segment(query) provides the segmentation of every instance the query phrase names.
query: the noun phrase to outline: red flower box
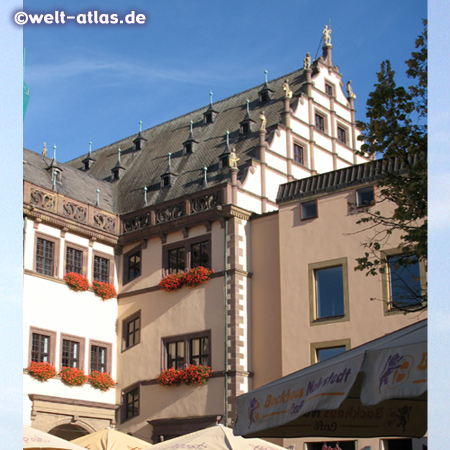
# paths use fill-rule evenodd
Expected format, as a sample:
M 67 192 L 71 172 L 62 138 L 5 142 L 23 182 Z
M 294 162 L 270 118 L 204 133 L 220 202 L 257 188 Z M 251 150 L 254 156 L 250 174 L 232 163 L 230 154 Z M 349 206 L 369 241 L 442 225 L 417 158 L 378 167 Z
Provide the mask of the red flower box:
M 67 285 L 71 290 L 78 291 L 87 291 L 89 288 L 89 283 L 86 277 L 80 274 L 72 272 L 68 272 L 64 277 L 64 279 Z
M 201 284 L 206 284 L 215 272 L 214 270 L 201 266 L 190 269 L 186 272 L 182 273 L 172 274 L 166 276 L 160 281 L 159 285 L 160 289 L 170 292 L 178 289 L 184 286 L 195 287 Z
M 63 383 L 69 386 L 83 386 L 86 382 L 88 377 L 81 369 L 69 367 L 63 367 L 59 374 Z
M 95 293 L 98 296 L 105 300 L 112 298 L 117 297 L 117 292 L 113 284 L 111 283 L 107 283 L 95 280 L 94 279 L 92 286 Z
M 48 362 L 36 362 L 32 361 L 28 367 L 28 374 L 39 381 L 43 382 L 48 380 L 56 375 L 56 370 L 54 366 Z
M 104 372 L 93 371 L 89 377 L 88 376 L 88 380 L 92 387 L 103 391 L 108 391 L 115 383 L 111 376 L 108 373 Z
M 170 368 L 161 372 L 157 379 L 158 383 L 163 386 L 167 386 L 178 385 L 182 383 L 187 385 L 194 384 L 200 385 L 205 384 L 212 375 L 214 371 L 208 366 L 199 365 L 199 366 L 190 364 L 190 365 L 183 369 L 178 369 Z

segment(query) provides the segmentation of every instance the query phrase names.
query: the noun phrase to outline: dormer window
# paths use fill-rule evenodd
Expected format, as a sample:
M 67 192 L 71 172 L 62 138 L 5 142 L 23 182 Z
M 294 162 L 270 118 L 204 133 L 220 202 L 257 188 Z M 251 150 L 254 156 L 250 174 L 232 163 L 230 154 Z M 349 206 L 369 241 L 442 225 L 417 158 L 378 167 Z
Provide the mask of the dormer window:
M 220 162 L 221 168 L 225 168 L 229 167 L 229 156 L 228 154 L 224 154 L 220 156 Z
M 161 177 L 161 187 L 166 187 L 171 186 L 171 179 L 170 174 L 166 174 Z
M 204 121 L 205 125 L 211 123 L 213 123 L 213 116 L 212 112 L 207 112 L 209 113 L 205 113 L 204 117 Z
M 260 102 L 263 103 L 267 103 L 269 100 L 269 95 L 267 91 L 263 92 L 261 92 L 260 95 Z
M 192 142 L 186 142 L 184 148 L 185 154 L 189 154 L 192 153 Z
M 245 122 L 241 124 L 241 132 L 242 134 L 246 134 L 249 133 L 250 129 L 250 125 L 249 122 Z

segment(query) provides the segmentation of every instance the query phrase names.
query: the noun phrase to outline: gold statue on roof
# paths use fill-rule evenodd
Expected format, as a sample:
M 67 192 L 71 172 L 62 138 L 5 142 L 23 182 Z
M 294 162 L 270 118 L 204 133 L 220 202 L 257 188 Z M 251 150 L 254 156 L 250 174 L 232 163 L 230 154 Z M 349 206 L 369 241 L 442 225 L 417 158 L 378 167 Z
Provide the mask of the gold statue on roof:
M 292 98 L 293 94 L 291 90 L 290 89 L 289 83 L 289 79 L 286 79 L 283 85 L 283 89 L 285 93 L 285 98 Z
M 347 89 L 348 97 L 354 99 L 356 99 L 356 96 L 353 91 L 351 85 L 351 80 L 349 80 L 347 84 Z
M 241 159 L 237 157 L 235 150 L 235 148 L 233 148 L 229 156 L 229 167 L 232 168 L 237 168 L 237 161 L 238 161 Z
M 331 28 L 328 28 L 328 25 L 326 25 L 323 31 L 323 41 L 324 45 L 330 45 L 331 43 Z
M 42 154 L 45 158 L 47 156 L 47 152 L 46 143 L 44 141 L 43 145 Z
M 260 131 L 265 131 L 266 129 L 267 119 L 266 119 L 264 111 L 262 111 L 259 117 L 261 121 Z
M 311 67 L 311 59 L 309 51 L 306 55 L 306 57 L 304 59 L 304 63 L 303 68 L 306 69 L 310 69 Z

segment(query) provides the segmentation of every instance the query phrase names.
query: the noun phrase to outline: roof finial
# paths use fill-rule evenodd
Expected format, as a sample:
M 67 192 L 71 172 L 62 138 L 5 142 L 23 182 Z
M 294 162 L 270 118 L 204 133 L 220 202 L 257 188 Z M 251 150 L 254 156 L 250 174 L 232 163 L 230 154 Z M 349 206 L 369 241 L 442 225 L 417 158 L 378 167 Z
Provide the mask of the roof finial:
M 168 164 L 170 168 L 171 165 L 171 154 L 169 151 L 168 156 Z
M 139 124 L 139 133 L 141 133 L 142 129 L 142 122 L 140 119 Z
M 264 72 L 265 74 L 265 82 L 267 85 L 268 79 L 268 71 L 267 68 Z
M 57 178 L 58 173 L 57 170 L 53 170 L 53 190 L 57 191 L 56 190 L 56 186 Z
M 120 164 L 121 160 L 121 152 L 122 152 L 120 148 L 118 150 L 118 161 Z
M 208 187 L 207 176 L 207 170 L 208 170 L 206 166 L 205 165 L 203 169 L 204 171 L 204 177 L 203 184 L 203 188 L 207 188 Z
M 97 189 L 96 194 L 97 192 L 96 203 L 97 208 L 100 204 L 100 189 Z
M 144 203 L 146 207 L 147 205 L 147 193 L 148 189 L 146 185 L 144 188 Z
M 228 129 L 226 130 L 226 134 L 227 148 L 229 145 L 229 135 L 230 133 Z
M 57 148 L 55 144 L 53 147 L 54 152 L 53 153 L 53 160 L 56 161 L 56 148 Z
M 194 132 L 193 131 L 193 122 L 194 121 L 190 120 L 190 133 Z
M 249 105 L 250 101 L 248 98 L 246 101 L 247 114 L 249 114 Z
M 213 93 L 211 90 L 209 94 L 210 96 L 210 104 L 212 107 L 213 102 L 212 98 L 213 100 Z
M 89 145 L 89 153 L 88 153 L 90 157 L 91 155 L 91 149 L 92 143 L 90 140 Z

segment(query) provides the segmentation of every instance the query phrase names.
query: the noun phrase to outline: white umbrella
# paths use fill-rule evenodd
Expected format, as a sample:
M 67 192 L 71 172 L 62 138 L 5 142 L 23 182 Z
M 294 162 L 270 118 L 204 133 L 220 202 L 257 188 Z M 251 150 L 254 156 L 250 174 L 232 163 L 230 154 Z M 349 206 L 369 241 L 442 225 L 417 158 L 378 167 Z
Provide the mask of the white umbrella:
M 72 440 L 71 442 L 90 450 L 140 450 L 147 447 L 147 448 L 152 444 L 114 429 L 108 429 L 110 428 L 92 433 Z
M 33 428 L 25 425 L 23 425 L 23 449 L 34 450 L 85 450 L 84 448 L 63 439 Z
M 384 336 L 334 357 L 291 374 L 236 398 L 237 419 L 234 431 L 236 435 L 267 437 L 369 437 L 394 436 L 423 437 L 427 428 L 427 320 L 415 324 Z
M 144 450 L 175 450 L 179 449 L 204 450 L 287 450 L 284 448 L 263 440 L 255 438 L 251 439 L 247 439 L 234 435 L 232 429 L 226 427 L 221 425 L 217 425 L 158 443 L 149 448 Z

